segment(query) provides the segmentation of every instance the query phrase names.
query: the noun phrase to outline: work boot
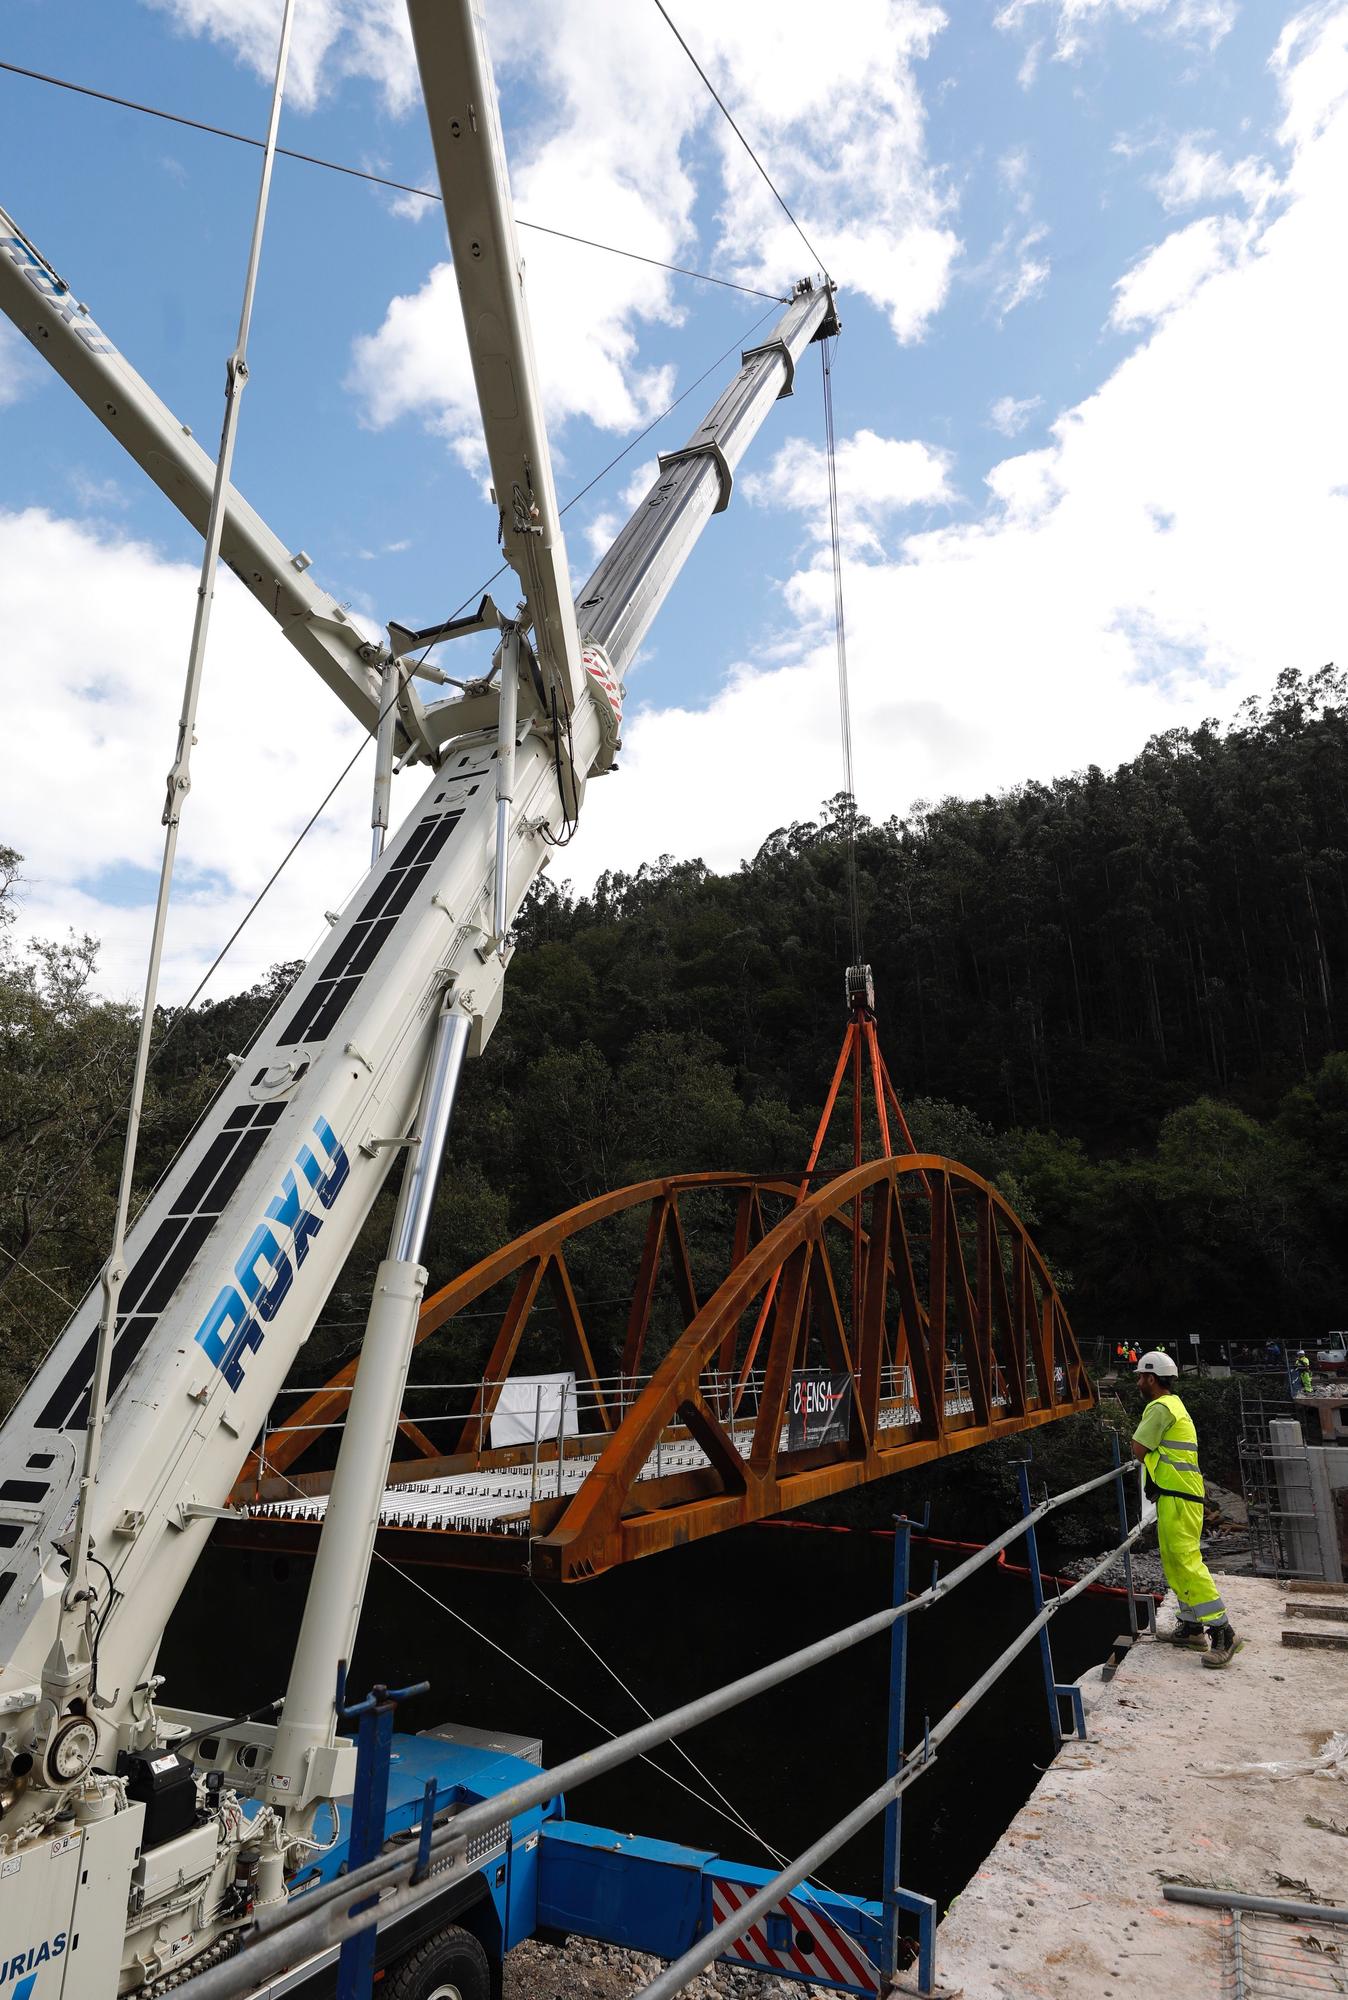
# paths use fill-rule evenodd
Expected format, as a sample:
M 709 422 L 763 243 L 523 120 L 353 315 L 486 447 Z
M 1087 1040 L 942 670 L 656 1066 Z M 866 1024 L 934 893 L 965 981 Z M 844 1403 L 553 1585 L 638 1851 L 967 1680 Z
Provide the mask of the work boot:
M 1229 1666 L 1237 1653 L 1243 1649 L 1244 1641 L 1237 1637 L 1228 1622 L 1211 1630 L 1211 1648 L 1202 1662 L 1206 1667 L 1224 1668 Z
M 1163 1642 L 1180 1648 L 1207 1653 L 1207 1635 L 1201 1625 L 1181 1619 L 1169 1630 L 1159 1635 Z

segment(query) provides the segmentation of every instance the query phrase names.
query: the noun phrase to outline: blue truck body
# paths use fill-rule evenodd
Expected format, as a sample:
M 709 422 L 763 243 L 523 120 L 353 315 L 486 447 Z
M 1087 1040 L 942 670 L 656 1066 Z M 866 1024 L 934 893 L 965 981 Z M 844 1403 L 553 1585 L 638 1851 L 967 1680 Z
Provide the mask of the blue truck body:
M 561 1796 L 515 1816 L 508 1827 L 504 1853 L 497 1853 L 477 1877 L 479 1916 L 472 1926 L 491 1956 L 504 1954 L 529 1937 L 578 1935 L 673 1960 L 770 1879 L 773 1871 L 728 1861 L 715 1852 L 571 1820 Z M 878 1991 L 882 1917 L 880 1904 L 813 1888 L 796 1890 L 757 1923 L 725 1958 L 736 1965 L 782 1973 L 822 1989 L 873 1997 Z M 538 1763 L 492 1743 L 398 1733 L 393 1736 L 384 1830 L 386 1840 L 412 1832 L 421 1824 L 429 1782 L 433 1782 L 435 1813 L 488 1800 L 537 1775 Z M 314 1832 L 330 1845 L 294 1887 L 297 1894 L 344 1871 L 351 1830 L 350 1799 L 337 1802 Z

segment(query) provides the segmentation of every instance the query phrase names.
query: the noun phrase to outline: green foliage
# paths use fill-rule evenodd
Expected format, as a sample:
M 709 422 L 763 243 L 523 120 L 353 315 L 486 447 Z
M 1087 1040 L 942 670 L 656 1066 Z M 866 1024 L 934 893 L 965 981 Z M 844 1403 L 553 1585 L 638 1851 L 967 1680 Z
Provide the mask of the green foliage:
M 1034 1229 L 1083 1338 L 1308 1340 L 1343 1320 L 1348 1287 L 1348 1030 L 1342 995 L 1348 972 L 1348 695 L 1342 675 L 1285 673 L 1266 705 L 1247 704 L 1233 726 L 1166 732 L 1129 763 L 973 800 L 947 799 L 877 825 L 834 798 L 818 820 L 774 830 L 753 859 L 728 875 L 670 859 L 603 876 L 589 897 L 543 882 L 524 910 L 500 1028 L 466 1082 L 428 1252 L 434 1282 L 547 1216 L 629 1181 L 680 1170 L 751 1169 L 789 1178 L 801 1172 L 837 1055 L 849 945 L 846 832 L 854 829 L 867 954 L 875 966 L 882 1041 L 919 1147 L 958 1158 L 994 1182 Z M 0 846 L 0 1393 L 20 1379 L 97 1270 L 109 1233 L 134 1019 L 94 994 L 94 942 L 8 946 L 20 857 Z M 139 1165 L 151 1185 L 296 974 L 292 964 L 250 990 L 159 1020 Z M 305 1378 L 356 1339 L 390 1217 L 387 1196 L 376 1207 L 302 1364 Z M 634 1258 L 630 1227 L 576 1250 L 576 1282 L 592 1300 L 620 1294 Z M 473 1363 L 470 1328 L 425 1359 L 441 1379 Z M 845 1085 L 823 1172 L 850 1157 L 849 1085 Z M 600 1342 L 610 1362 L 622 1337 L 617 1309 Z M 689 1251 L 700 1273 L 706 1249 L 694 1216 Z
M 134 1037 L 134 1019 L 129 1008 L 97 999 L 90 991 L 98 951 L 94 939 L 72 935 L 65 943 L 37 942 L 20 955 L 4 934 L 13 919 L 20 855 L 0 847 L 0 1251 L 0 1400 L 10 1402 L 96 1272 L 111 1229 L 123 1091 Z

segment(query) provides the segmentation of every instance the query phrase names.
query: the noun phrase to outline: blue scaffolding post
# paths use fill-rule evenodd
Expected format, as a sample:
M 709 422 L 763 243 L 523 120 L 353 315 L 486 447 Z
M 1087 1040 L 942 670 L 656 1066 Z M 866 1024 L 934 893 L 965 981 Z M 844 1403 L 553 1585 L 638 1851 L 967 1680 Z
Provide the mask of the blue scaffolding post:
M 337 1707 L 342 1719 L 357 1723 L 357 1761 L 347 1856 L 348 1873 L 379 1857 L 384 1847 L 394 1714 L 401 1700 L 430 1691 L 426 1681 L 395 1691 L 377 1683 L 362 1701 L 345 1707 L 345 1662 L 339 1671 Z M 336 2000 L 370 2000 L 374 1975 L 377 1926 L 371 1925 L 343 1941 L 340 1951 Z M 420 1862 L 426 1864 L 434 1801 L 432 1785 L 424 1802 Z M 377 1899 L 373 1897 L 352 1908 L 353 1915 Z
M 1064 1742 L 1060 1701 L 1066 1699 L 1072 1703 L 1074 1733 L 1083 1740 L 1087 1736 L 1081 1690 L 1075 1684 L 1058 1684 L 1056 1680 L 1048 1629 L 1046 1624 L 1039 1632 L 1039 1648 L 1044 1677 L 1050 1724 L 1056 1750 Z M 1032 1524 L 1024 1531 L 1034 1610 L 1037 1617 L 1045 1608 L 1043 1581 L 1035 1530 Z M 1029 1518 L 1033 1512 L 1028 1475 L 1029 1458 L 1016 1464 L 1023 1517 Z
M 919 1932 L 918 1961 L 918 1991 L 924 1995 L 934 1992 L 936 1906 L 933 1899 L 901 1887 L 902 1794 L 896 1794 L 885 1809 L 884 1824 L 882 1969 L 890 1983 L 900 1968 L 898 1922 L 900 1910 L 917 1916 Z M 886 1776 L 896 1779 L 905 1763 L 903 1746 L 905 1722 L 908 1632 L 909 1620 L 902 1617 L 891 1626 Z M 911 1531 L 915 1525 L 924 1530 L 930 1521 L 929 1505 L 918 1524 L 906 1517 L 895 1517 L 892 1603 L 899 1608 L 907 1602 L 908 1594 Z

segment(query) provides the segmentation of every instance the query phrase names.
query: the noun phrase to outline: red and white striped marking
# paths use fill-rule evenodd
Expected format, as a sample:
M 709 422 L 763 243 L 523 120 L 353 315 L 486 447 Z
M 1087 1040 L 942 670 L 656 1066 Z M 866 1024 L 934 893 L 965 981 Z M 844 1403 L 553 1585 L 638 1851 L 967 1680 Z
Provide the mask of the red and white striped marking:
M 801 1979 L 826 1980 L 866 1996 L 878 1996 L 877 1974 L 858 1945 L 833 1919 L 808 1901 L 785 1896 L 767 1915 L 758 1919 L 722 1956 L 730 1961 L 788 1974 Z M 757 1890 L 748 1885 L 712 1878 L 712 1924 L 719 1925 L 750 1901 Z M 771 1948 L 767 1940 L 767 1917 L 784 1917 L 791 1928 L 791 1945 Z M 800 1933 L 810 1940 L 809 1950 L 798 1949 L 795 1940 Z

